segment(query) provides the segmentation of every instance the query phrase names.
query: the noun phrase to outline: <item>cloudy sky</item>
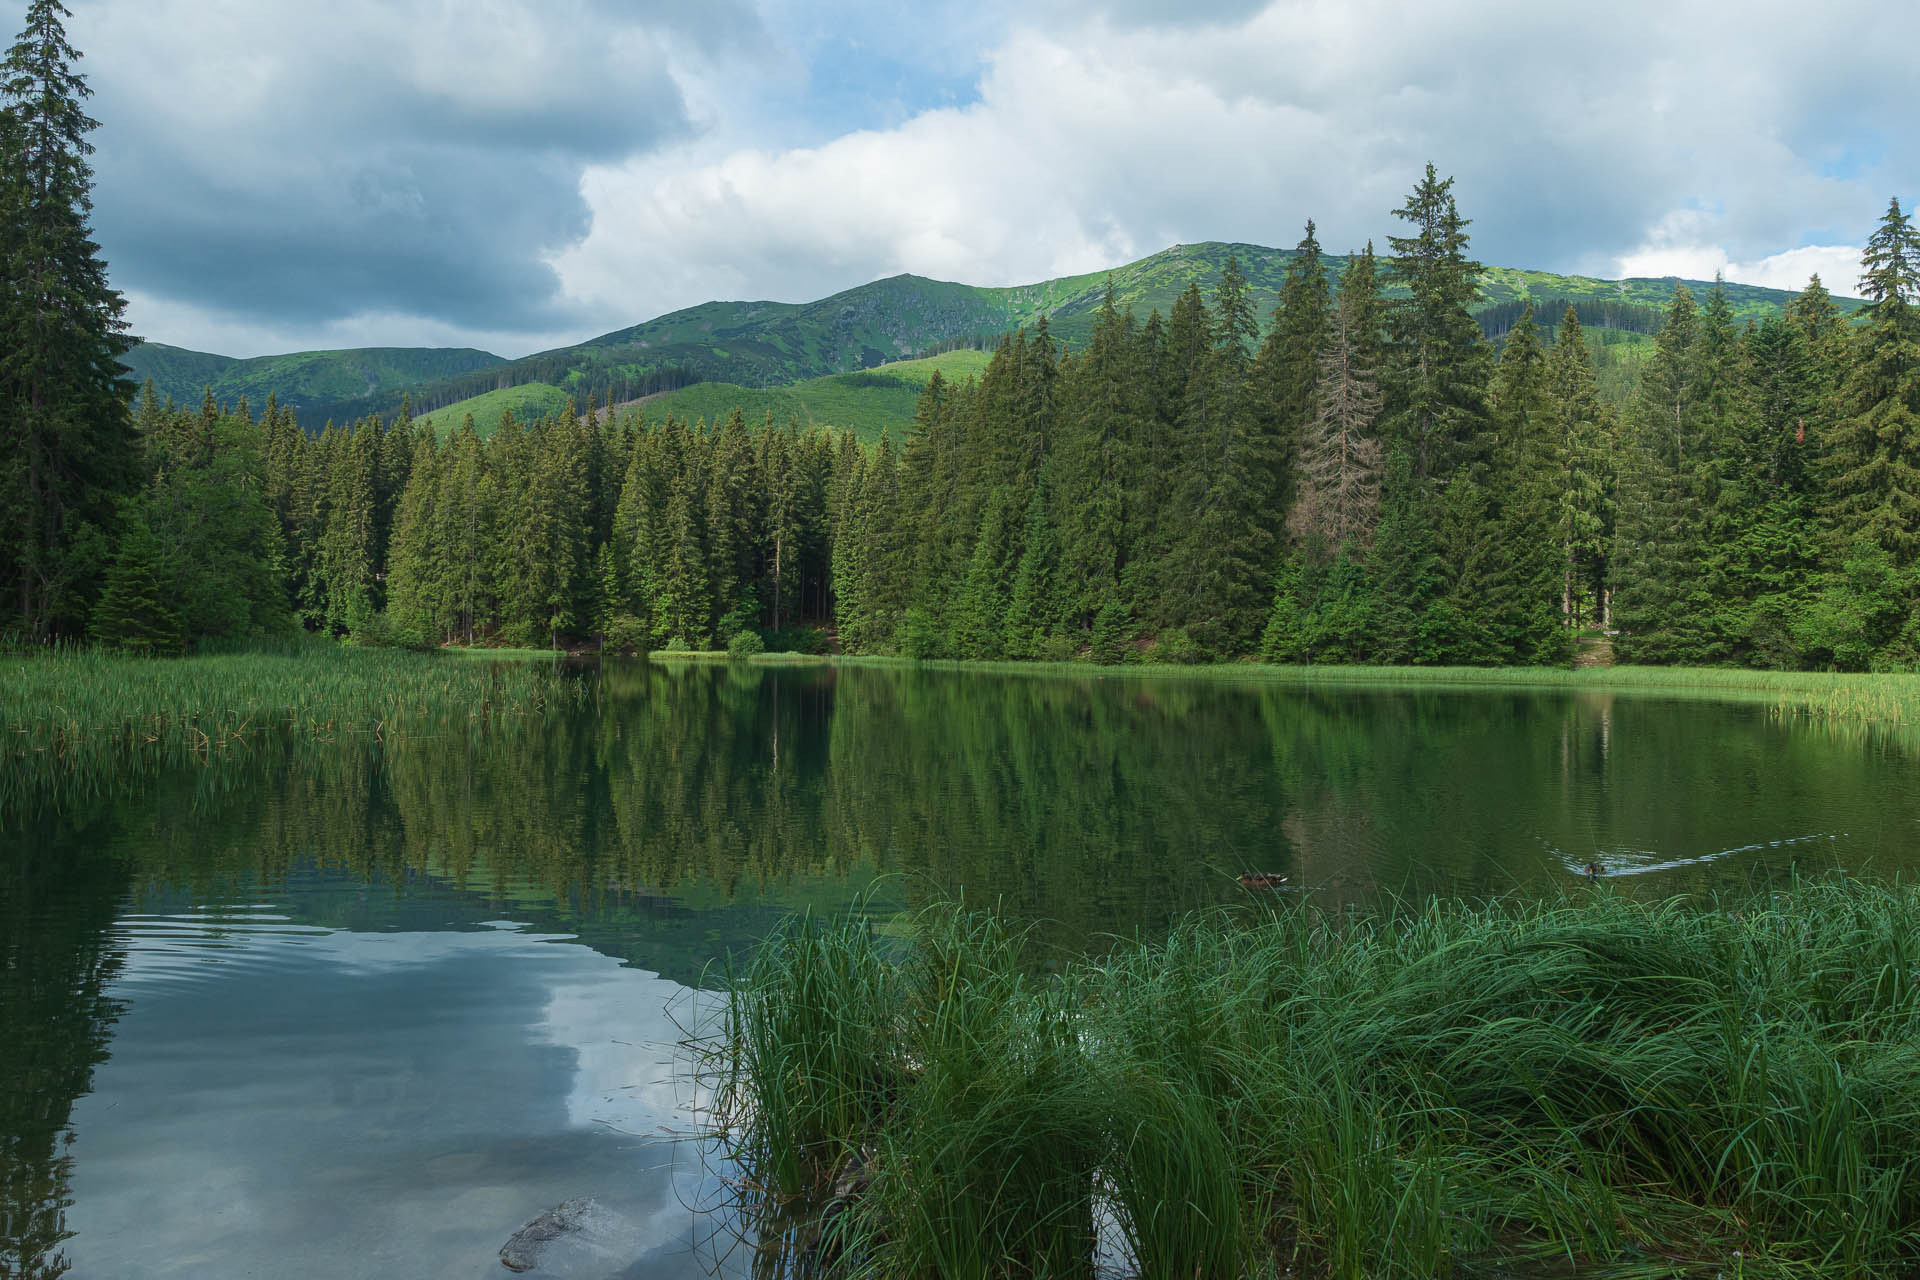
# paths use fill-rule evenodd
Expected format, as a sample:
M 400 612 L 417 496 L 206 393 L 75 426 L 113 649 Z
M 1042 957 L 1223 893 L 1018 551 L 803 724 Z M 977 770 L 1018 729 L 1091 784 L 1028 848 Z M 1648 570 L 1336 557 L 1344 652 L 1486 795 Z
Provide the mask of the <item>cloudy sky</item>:
M 96 230 L 141 336 L 236 355 L 356 345 L 475 345 L 510 357 L 577 340 L 711 298 L 806 300 L 902 271 L 983 284 L 1011 284 L 1120 264 L 1176 243 L 1216 238 L 1291 246 L 1309 215 L 1336 252 L 1378 238 L 1427 159 L 1452 176 L 1483 261 L 1609 276 L 1683 274 L 1797 287 L 1811 270 L 1850 293 L 1860 243 L 1890 196 L 1920 197 L 1911 69 L 1920 5 L 1829 0 L 1813 23 L 1803 3 L 1626 0 L 1579 6 L 1498 0 L 963 0 L 67 0 L 98 118 Z

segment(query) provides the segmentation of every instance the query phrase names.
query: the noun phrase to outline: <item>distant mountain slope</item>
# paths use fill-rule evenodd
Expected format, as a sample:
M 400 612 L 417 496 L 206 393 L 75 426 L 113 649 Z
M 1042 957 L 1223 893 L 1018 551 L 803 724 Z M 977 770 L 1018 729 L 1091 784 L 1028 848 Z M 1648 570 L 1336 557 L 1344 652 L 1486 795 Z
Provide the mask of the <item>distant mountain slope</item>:
M 486 394 L 528 387 L 525 396 L 501 398 L 530 404 L 552 400 L 536 383 L 583 401 L 628 402 L 708 382 L 767 390 L 875 366 L 975 339 L 988 343 L 1015 326 L 1033 326 L 1043 315 L 1058 338 L 1071 346 L 1089 334 L 1110 280 L 1120 308 L 1165 313 L 1189 283 L 1210 294 L 1229 256 L 1238 256 L 1262 320 L 1272 310 L 1291 252 L 1257 245 L 1212 242 L 1177 246 L 1115 269 L 1012 287 L 979 287 L 902 274 L 809 303 L 709 302 L 563 348 L 507 362 L 478 351 L 403 349 L 313 353 L 239 361 L 149 344 L 137 349 L 128 362 L 177 400 L 195 400 L 210 381 L 218 398 L 263 401 L 270 390 L 301 408 L 304 422 L 395 410 L 402 391 L 410 393 L 416 414 L 433 413 Z M 1506 267 L 1489 267 L 1482 280 L 1481 318 L 1490 335 L 1504 332 L 1525 301 L 1556 311 L 1561 303 L 1618 304 L 1601 324 L 1645 333 L 1680 281 L 1671 278 L 1610 281 Z M 1776 310 L 1793 295 L 1786 291 L 1730 283 L 1728 291 L 1737 316 L 1756 317 Z M 1331 257 L 1327 270 L 1335 274 L 1346 260 Z M 1686 281 L 1698 293 L 1711 288 L 1710 282 Z
M 983 373 L 991 357 L 984 351 L 961 349 L 931 357 L 903 361 L 771 387 L 759 388 L 726 382 L 705 381 L 645 398 L 638 404 L 648 421 L 659 422 L 671 414 L 687 422 L 721 422 L 737 407 L 752 425 L 760 425 L 769 415 L 781 426 L 794 419 L 804 426 L 820 425 L 850 428 L 870 444 L 886 429 L 902 436 L 912 422 L 920 396 L 936 369 L 951 381 L 964 382 Z M 473 415 L 477 432 L 484 438 L 495 430 L 505 410 L 523 421 L 562 411 L 567 397 L 559 388 L 543 383 L 530 383 L 464 400 L 425 415 L 442 437 L 455 430 L 466 415 Z
M 390 393 L 395 402 L 405 389 L 507 364 L 505 358 L 474 349 L 418 348 L 379 348 L 307 352 L 243 359 L 201 353 L 155 343 L 141 343 L 124 359 L 136 384 L 152 378 L 157 394 L 181 404 L 197 404 L 210 386 L 216 399 L 230 404 L 245 396 L 257 410 L 271 394 L 301 410 L 304 418 L 337 405 L 355 405 Z

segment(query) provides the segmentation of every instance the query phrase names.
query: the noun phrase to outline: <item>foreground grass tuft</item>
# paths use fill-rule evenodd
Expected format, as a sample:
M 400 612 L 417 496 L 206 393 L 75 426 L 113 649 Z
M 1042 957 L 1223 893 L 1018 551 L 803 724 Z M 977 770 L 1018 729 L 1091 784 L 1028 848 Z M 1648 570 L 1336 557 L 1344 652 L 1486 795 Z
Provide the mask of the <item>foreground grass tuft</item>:
M 1190 919 L 1166 939 L 1035 978 L 1018 940 L 991 918 L 944 909 L 919 917 L 906 939 L 884 939 L 858 918 L 793 921 L 731 981 L 724 1026 L 699 1048 L 714 1091 L 713 1123 L 739 1165 L 747 1207 L 762 1225 L 763 1260 L 783 1258 L 786 1272 L 855 1276 L 1093 1276 L 1104 1246 L 1137 1275 L 1427 1277 L 1498 1270 L 1628 1276 L 1863 1277 L 1914 1274 L 1920 1254 L 1920 891 L 1835 880 L 1735 904 L 1634 904 L 1604 890 L 1554 905 L 1428 903 L 1339 918 L 1293 903 L 1250 923 L 1218 914 Z

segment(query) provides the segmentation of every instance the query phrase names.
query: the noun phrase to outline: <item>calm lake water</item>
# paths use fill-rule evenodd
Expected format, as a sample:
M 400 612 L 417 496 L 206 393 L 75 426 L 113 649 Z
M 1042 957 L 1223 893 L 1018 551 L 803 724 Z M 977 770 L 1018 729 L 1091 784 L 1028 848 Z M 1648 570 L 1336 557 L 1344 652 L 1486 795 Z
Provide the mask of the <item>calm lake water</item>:
M 496 1250 L 529 1217 L 572 1195 L 594 1195 L 638 1224 L 632 1277 L 740 1274 L 743 1260 L 694 1208 L 717 1194 L 701 1150 L 684 1138 L 693 1091 L 674 1049 L 725 961 L 797 908 L 838 909 L 863 890 L 884 917 L 951 894 L 1032 920 L 1041 950 L 1062 957 L 1161 929 L 1177 912 L 1246 900 L 1234 876 L 1258 868 L 1334 905 L 1393 894 L 1591 893 L 1578 868 L 1597 858 L 1615 890 L 1657 896 L 1747 887 L 1837 868 L 1891 874 L 1920 867 L 1920 777 L 1912 741 L 1877 731 L 1780 719 L 1758 704 L 1592 693 L 1293 687 L 1257 682 L 626 664 L 593 673 L 583 707 L 490 735 L 281 744 L 68 798 L 64 813 L 12 822 L 0 849 L 0 1276 L 500 1276 Z

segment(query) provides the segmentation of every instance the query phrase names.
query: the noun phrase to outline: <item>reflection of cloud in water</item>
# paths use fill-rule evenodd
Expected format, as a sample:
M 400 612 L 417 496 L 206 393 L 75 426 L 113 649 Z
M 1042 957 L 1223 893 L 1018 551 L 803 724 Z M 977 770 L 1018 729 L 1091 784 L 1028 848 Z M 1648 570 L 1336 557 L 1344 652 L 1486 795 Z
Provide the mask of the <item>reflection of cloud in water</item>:
M 1584 875 L 1589 862 L 1597 862 L 1601 869 L 1601 876 L 1607 878 L 1642 875 L 1710 863 L 1738 855 L 1825 842 L 1836 842 L 1846 834 L 1815 833 L 1806 835 L 1740 845 L 1695 856 L 1670 858 L 1657 851 L 1620 848 L 1599 851 L 1585 858 L 1578 858 L 1549 844 L 1548 849 L 1572 873 Z
M 687 1245 L 701 1173 L 696 1151 L 651 1136 L 688 1123 L 671 1076 L 675 1031 L 664 1010 L 685 988 L 577 946 L 518 931 L 362 934 L 299 928 L 246 911 L 124 920 L 127 966 L 113 993 L 131 1005 L 91 1094 L 76 1107 L 71 1255 L 77 1276 L 256 1275 L 493 1276 L 501 1271 L 494 1251 L 526 1219 L 567 1197 L 590 1194 L 640 1222 L 649 1276 L 703 1275 Z
M 684 1133 L 692 1123 L 693 1092 L 684 1070 L 676 1072 L 676 1046 L 682 1035 L 675 1018 L 684 1023 L 712 996 L 690 991 L 674 983 L 624 967 L 617 961 L 591 953 L 599 965 L 588 964 L 551 986 L 539 1030 L 554 1044 L 572 1049 L 575 1056 L 574 1084 L 566 1100 L 570 1122 L 576 1126 L 604 1125 L 629 1134 L 656 1134 L 663 1126 Z

